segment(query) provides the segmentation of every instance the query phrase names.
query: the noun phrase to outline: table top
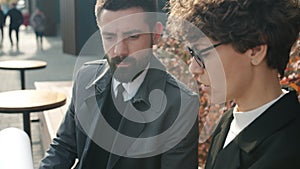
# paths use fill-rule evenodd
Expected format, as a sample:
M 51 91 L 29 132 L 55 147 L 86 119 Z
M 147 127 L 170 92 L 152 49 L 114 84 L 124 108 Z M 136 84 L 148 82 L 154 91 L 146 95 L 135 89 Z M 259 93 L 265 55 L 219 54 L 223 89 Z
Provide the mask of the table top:
M 11 70 L 28 70 L 44 68 L 47 66 L 47 62 L 43 61 L 35 60 L 8 60 L 4 61 L 0 61 L 0 69 Z
M 56 108 L 61 106 L 65 104 L 66 102 L 66 96 L 62 93 L 55 92 L 43 90 L 14 90 L 16 91 L 12 91 L 4 92 L 0 93 L 0 113 L 14 113 L 33 112 L 37 112 Z

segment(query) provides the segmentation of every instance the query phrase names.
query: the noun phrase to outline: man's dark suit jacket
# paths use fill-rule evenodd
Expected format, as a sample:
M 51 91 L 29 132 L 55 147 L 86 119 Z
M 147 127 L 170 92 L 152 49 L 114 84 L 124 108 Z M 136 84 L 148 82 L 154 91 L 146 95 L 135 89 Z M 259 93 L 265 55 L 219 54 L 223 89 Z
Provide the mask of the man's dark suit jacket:
M 214 133 L 211 146 L 207 160 L 206 169 L 300 169 L 300 131 L 299 133 L 300 125 L 300 108 L 296 93 L 294 92 L 289 92 L 270 107 L 260 116 L 256 119 L 248 126 L 230 143 L 223 149 L 223 146 L 232 121 L 233 119 L 232 110 L 224 114 L 219 124 Z
M 169 133 L 168 138 L 162 145 L 169 146 L 171 142 L 175 140 L 176 133 L 186 128 L 187 131 L 178 142 L 176 146 L 163 153 L 150 155 L 165 147 L 156 147 L 155 144 L 147 144 L 151 150 L 141 158 L 133 156 L 128 157 L 120 156 L 110 153 L 107 163 L 100 169 L 197 169 L 198 131 L 197 113 L 199 106 L 199 101 L 198 96 L 176 80 L 163 70 L 161 64 L 154 56 L 150 63 L 150 68 L 147 73 L 144 81 L 140 87 L 137 93 L 130 101 L 133 105 L 142 109 L 153 102 L 155 103 L 154 109 L 160 108 L 161 101 L 163 97 L 157 97 L 150 102 L 148 97 L 151 91 L 155 89 L 160 89 L 165 94 L 167 101 L 162 115 L 151 123 L 135 125 L 127 125 L 127 122 L 121 123 L 120 128 L 128 132 L 132 136 L 136 138 L 142 138 L 157 134 L 162 130 L 166 130 L 165 126 L 175 129 Z M 69 169 L 74 163 L 75 159 L 79 159 L 75 168 L 86 169 L 96 169 L 93 167 L 86 167 L 93 162 L 87 155 L 91 148 L 93 142 L 87 133 L 91 133 L 100 135 L 100 140 L 110 136 L 97 130 L 93 130 L 93 126 L 99 117 L 97 110 L 101 109 L 106 98 L 107 93 L 110 92 L 111 76 L 108 64 L 105 59 L 85 64 L 78 72 L 77 77 L 74 84 L 71 103 L 67 112 L 65 118 L 60 127 L 58 132 L 44 158 L 40 164 L 40 169 Z M 136 152 L 133 150 L 145 147 L 144 143 L 131 142 L 121 145 L 125 153 Z M 180 109 L 184 114 L 177 113 Z M 97 157 L 99 161 L 102 157 Z M 173 120 L 176 119 L 179 123 Z

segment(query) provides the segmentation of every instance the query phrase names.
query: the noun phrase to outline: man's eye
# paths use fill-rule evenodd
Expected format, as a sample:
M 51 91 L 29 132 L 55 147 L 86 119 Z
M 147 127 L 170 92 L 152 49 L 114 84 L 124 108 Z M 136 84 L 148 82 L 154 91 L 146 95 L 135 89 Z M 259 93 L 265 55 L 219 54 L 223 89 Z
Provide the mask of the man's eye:
M 108 40 L 113 40 L 113 36 L 103 36 L 103 39 Z
M 140 35 L 138 34 L 134 34 L 136 35 L 131 35 L 127 38 L 132 39 L 138 39 Z

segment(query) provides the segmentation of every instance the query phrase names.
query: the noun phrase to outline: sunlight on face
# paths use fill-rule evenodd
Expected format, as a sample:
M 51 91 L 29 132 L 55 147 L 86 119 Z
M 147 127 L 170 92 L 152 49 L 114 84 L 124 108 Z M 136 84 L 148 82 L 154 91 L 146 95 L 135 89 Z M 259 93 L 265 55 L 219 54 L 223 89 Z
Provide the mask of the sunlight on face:
M 100 21 L 100 27 L 102 38 L 104 50 L 108 58 L 109 63 L 112 69 L 115 73 L 115 77 L 119 80 L 123 82 L 127 82 L 132 80 L 132 78 L 145 69 L 149 62 L 150 56 L 152 56 L 152 36 L 151 31 L 148 23 L 146 23 L 145 16 L 142 9 L 133 7 L 128 9 L 116 11 L 103 10 L 101 14 Z

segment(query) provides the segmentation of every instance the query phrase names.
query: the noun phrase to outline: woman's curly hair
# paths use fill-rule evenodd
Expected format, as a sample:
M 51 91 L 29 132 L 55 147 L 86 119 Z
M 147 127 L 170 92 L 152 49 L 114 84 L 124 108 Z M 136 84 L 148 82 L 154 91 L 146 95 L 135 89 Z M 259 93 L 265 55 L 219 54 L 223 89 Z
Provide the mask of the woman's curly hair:
M 242 53 L 246 52 L 247 50 L 259 45 L 265 44 L 268 46 L 267 59 L 267 63 L 270 68 L 277 69 L 281 76 L 283 75 L 287 62 L 288 64 L 290 50 L 299 35 L 300 27 L 300 12 L 298 0 L 170 0 L 170 17 L 179 17 L 193 24 L 199 29 L 208 37 L 215 41 L 232 44 L 235 50 Z

